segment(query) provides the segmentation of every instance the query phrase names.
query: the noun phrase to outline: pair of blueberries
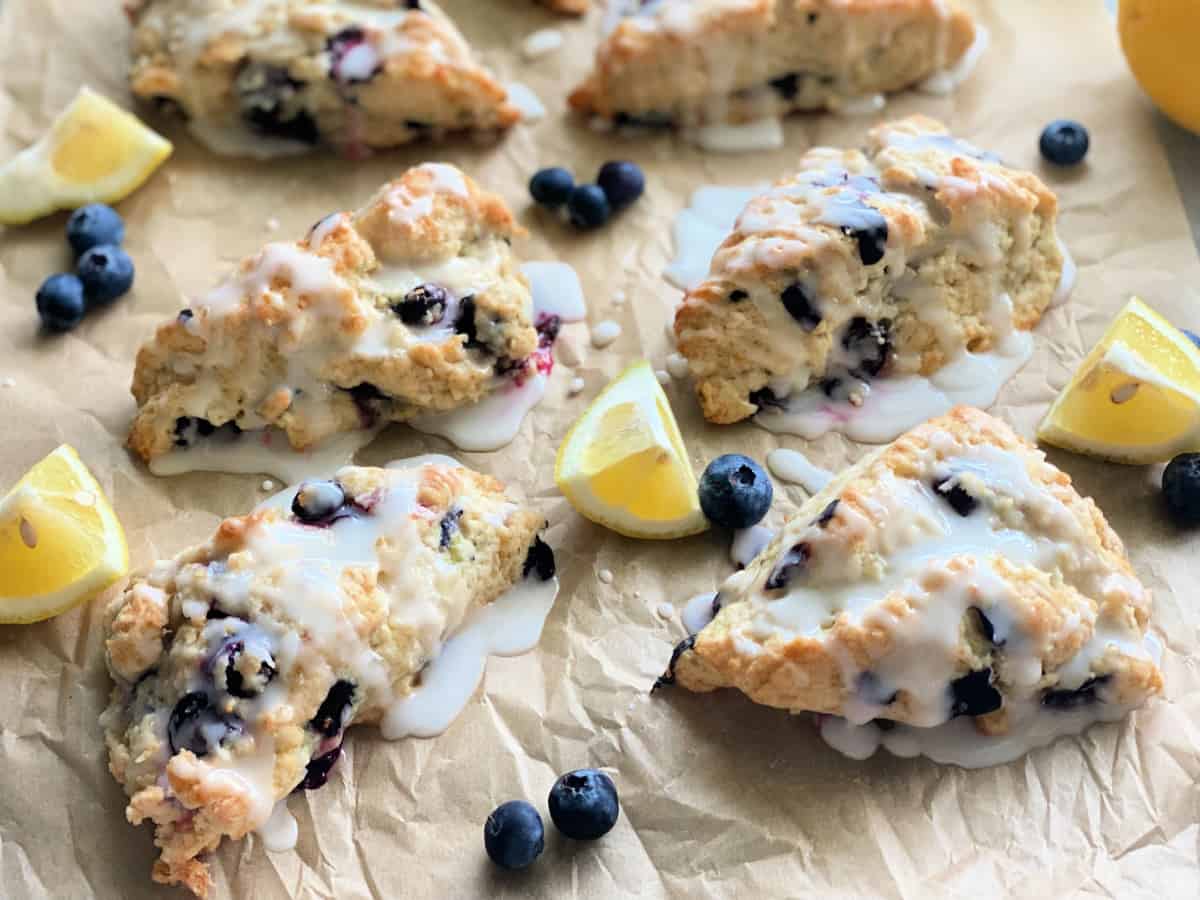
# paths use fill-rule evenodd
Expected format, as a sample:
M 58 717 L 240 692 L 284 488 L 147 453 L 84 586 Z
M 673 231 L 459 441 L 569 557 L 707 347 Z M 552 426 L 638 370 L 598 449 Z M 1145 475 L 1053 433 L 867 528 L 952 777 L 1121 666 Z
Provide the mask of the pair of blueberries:
M 67 239 L 77 259 L 75 272 L 51 275 L 42 285 L 36 295 L 37 312 L 46 329 L 56 332 L 65 332 L 77 326 L 89 311 L 108 304 L 128 292 L 134 280 L 134 266 L 128 254 L 120 247 L 125 235 L 125 225 L 119 213 L 104 204 L 90 204 L 75 211 L 69 218 L 66 229 Z

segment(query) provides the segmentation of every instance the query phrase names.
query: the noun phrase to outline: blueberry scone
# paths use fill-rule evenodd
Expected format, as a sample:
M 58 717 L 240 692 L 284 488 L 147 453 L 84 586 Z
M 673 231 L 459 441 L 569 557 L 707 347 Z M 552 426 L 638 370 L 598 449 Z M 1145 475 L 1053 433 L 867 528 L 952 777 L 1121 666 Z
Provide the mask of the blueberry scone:
M 1056 233 L 1057 198 L 1034 174 L 1007 167 L 995 156 L 949 134 L 943 125 L 919 115 L 872 128 L 865 149 L 813 148 L 802 157 L 799 170 L 751 201 L 713 257 L 708 278 L 687 293 L 673 321 L 680 352 L 687 357 L 703 413 L 711 422 L 732 423 L 808 394 L 860 405 L 874 383 L 909 376 L 930 376 L 949 365 L 998 348 L 1008 337 L 1024 335 L 1038 323 L 1060 286 L 1065 257 Z
M 437 461 L 404 469 L 343 468 L 332 481 L 305 482 L 243 516 L 224 520 L 211 540 L 136 577 L 107 612 L 107 664 L 116 684 L 103 719 L 112 773 L 131 798 L 126 813 L 130 823 L 153 822 L 161 856 L 153 868 L 155 881 L 184 885 L 203 898 L 211 885 L 205 856 L 225 837 L 237 839 L 266 826 L 276 804 L 292 792 L 322 787 L 340 757 L 345 730 L 354 723 L 381 723 L 386 738 L 394 711 L 421 683 L 423 670 L 472 613 L 500 608 L 520 591 L 535 592 L 543 620 L 556 590 L 553 552 L 537 537 L 543 518 L 514 500 L 493 478 Z
M 132 388 L 138 407 L 128 444 L 147 461 L 216 433 L 279 429 L 294 449 L 309 449 L 325 438 L 431 412 L 457 409 L 534 375 L 543 362 L 529 288 L 509 245 L 521 230 L 500 198 L 484 191 L 451 165 L 424 163 L 385 186 L 357 213 L 335 213 L 317 223 L 302 241 L 272 243 L 245 261 L 218 287 L 162 326 L 138 353 Z M 552 339 L 557 323 L 551 318 L 541 323 L 543 342 Z
M 807 502 L 751 565 L 726 581 L 713 603 L 715 618 L 677 649 L 665 680 L 699 692 L 734 686 L 756 702 L 783 709 L 831 714 L 846 719 L 825 724 L 832 744 L 852 726 L 867 726 L 850 752 L 866 756 L 881 742 L 903 756 L 918 752 L 967 765 L 996 763 L 1098 720 L 1117 719 L 1163 689 L 1153 640 L 1148 631 L 1152 596 L 1135 576 L 1120 540 L 1095 504 L 1074 491 L 1070 479 L 1003 423 L 978 410 L 964 407 L 915 429 L 847 470 Z
M 522 116 L 496 78 L 478 62 L 458 29 L 431 0 L 134 0 L 126 5 L 134 25 L 131 85 L 136 96 L 181 110 L 197 135 L 217 152 L 261 156 L 298 151 L 322 141 L 353 155 L 453 132 L 496 132 L 514 125 Z
M 580 112 L 630 124 L 689 126 L 746 121 L 803 110 L 838 108 L 869 97 L 909 87 L 959 62 L 975 40 L 976 27 L 971 17 L 949 0 L 629 0 L 623 4 L 626 14 L 598 47 L 593 73 L 571 94 L 570 105 Z

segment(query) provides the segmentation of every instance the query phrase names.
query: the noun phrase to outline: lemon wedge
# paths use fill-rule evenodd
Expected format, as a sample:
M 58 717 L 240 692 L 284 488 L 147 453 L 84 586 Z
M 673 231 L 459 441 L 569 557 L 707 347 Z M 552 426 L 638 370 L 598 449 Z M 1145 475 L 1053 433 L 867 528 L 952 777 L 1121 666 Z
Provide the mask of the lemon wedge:
M 22 225 L 61 209 L 72 209 L 93 202 L 115 203 L 137 189 L 173 151 L 173 145 L 143 124 L 138 118 L 85 86 L 55 121 L 47 134 L 0 168 L 0 225 Z
M 1182 451 L 1200 449 L 1200 349 L 1183 333 L 1139 299 L 1134 297 L 1116 318 L 1098 344 L 1091 351 L 1038 428 L 1038 438 L 1048 444 L 1118 462 L 1144 464 L 1167 460 Z
M 669 539 L 700 533 L 709 527 L 698 503 L 698 485 L 667 398 L 647 361 L 633 364 L 604 389 L 569 431 L 558 451 L 555 470 L 555 483 L 578 513 L 625 536 L 646 539 Z
M 28 623 L 50 618 L 101 592 L 129 572 L 129 558 L 125 534 L 105 495 L 74 449 L 64 444 L 32 468 L 0 502 L 0 623 Z

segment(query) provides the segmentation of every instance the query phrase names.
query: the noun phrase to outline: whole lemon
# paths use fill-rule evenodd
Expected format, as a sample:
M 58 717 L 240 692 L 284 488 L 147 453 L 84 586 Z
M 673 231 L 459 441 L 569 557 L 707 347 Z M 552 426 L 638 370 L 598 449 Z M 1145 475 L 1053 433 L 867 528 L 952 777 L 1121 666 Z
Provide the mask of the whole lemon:
M 1135 77 L 1141 86 L 1167 116 L 1185 128 L 1200 134 L 1200 0 L 1119 0 L 1118 26 L 1122 48 Z

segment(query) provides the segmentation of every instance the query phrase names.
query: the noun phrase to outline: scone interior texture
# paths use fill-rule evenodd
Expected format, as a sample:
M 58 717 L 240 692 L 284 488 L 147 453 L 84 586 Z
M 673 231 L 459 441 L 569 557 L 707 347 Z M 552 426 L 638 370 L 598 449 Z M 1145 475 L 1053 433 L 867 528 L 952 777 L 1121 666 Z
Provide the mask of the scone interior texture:
M 680 647 L 667 678 L 697 692 L 734 686 L 758 703 L 790 710 L 834 714 L 854 725 L 870 723 L 877 741 L 905 724 L 907 745 L 953 762 L 998 762 L 1100 719 L 1117 719 L 1163 689 L 1155 642 L 1148 632 L 1152 597 L 1133 572 L 1121 542 L 1093 502 L 1078 495 L 1065 475 L 1000 421 L 978 410 L 962 408 L 917 428 L 848 470 L 807 502 L 754 562 L 724 583 L 714 603 L 716 618 Z M 920 737 L 926 733 L 957 740 L 958 748 Z M 973 739 L 976 755 L 960 751 Z M 954 720 L 954 732 L 936 730 Z
M 358 0 L 355 4 L 333 0 L 146 0 L 129 5 L 134 27 L 130 81 L 134 93 L 145 100 L 178 108 L 189 120 L 196 135 L 219 153 L 263 156 L 300 151 L 321 141 L 353 154 L 457 131 L 496 131 L 513 125 L 522 117 L 497 79 L 478 63 L 460 31 L 431 0 Z
M 904 89 L 956 64 L 975 41 L 976 27 L 971 17 L 950 0 L 654 0 L 645 2 L 613 0 L 625 13 L 598 47 L 594 70 L 569 98 L 575 110 L 628 124 L 689 126 L 727 122 L 743 122 L 799 110 L 838 108 L 863 97 Z
M 404 469 L 344 468 L 333 480 L 292 487 L 250 514 L 224 521 L 211 540 L 138 576 L 108 610 L 107 663 L 116 685 L 103 719 L 112 773 L 130 797 L 127 815 L 132 824 L 153 821 L 161 856 L 152 874 L 160 882 L 181 883 L 203 897 L 211 881 L 203 856 L 227 836 L 237 838 L 265 825 L 276 802 L 294 790 L 321 787 L 339 758 L 345 729 L 353 723 L 382 721 L 387 735 L 389 712 L 416 688 L 421 672 L 473 611 L 487 607 L 518 584 L 545 584 L 555 590 L 553 554 L 537 536 L 543 519 L 508 495 L 497 481 L 464 468 L 431 463 Z
M 1065 256 L 1056 232 L 1057 198 L 1034 174 L 1007 167 L 994 155 L 950 135 L 942 124 L 918 115 L 871 129 L 864 150 L 817 147 L 804 154 L 799 169 L 750 202 L 713 258 L 707 280 L 688 292 L 675 316 L 674 329 L 680 352 L 687 357 L 703 412 L 710 421 L 729 424 L 808 394 L 858 406 L 879 379 L 932 375 L 948 365 L 1019 343 L 1039 321 L 1060 288 Z
M 542 321 L 544 342 L 534 325 L 531 293 L 509 244 L 521 230 L 500 198 L 482 190 L 454 166 L 428 162 L 381 188 L 361 211 L 330 215 L 316 224 L 302 241 L 272 243 L 242 262 L 225 281 L 160 328 L 138 353 L 132 388 L 138 406 L 128 443 L 147 461 L 223 431 L 233 436 L 270 427 L 284 432 L 291 447 L 304 450 L 333 435 L 471 405 L 493 391 L 531 378 L 546 362 L 538 348 L 550 346 L 558 320 Z

